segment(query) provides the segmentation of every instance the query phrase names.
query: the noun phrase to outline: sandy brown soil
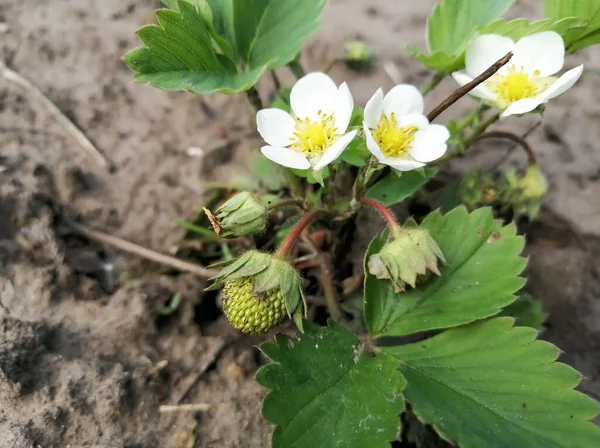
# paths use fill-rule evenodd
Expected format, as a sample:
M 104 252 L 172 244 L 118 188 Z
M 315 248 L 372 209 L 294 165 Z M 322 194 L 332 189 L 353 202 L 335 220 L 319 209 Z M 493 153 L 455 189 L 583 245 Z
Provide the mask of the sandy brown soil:
M 243 97 L 212 96 L 205 98 L 163 92 L 133 83 L 120 57 L 137 43 L 134 31 L 151 20 L 157 1 L 143 0 L 84 2 L 73 0 L 0 0 L 0 57 L 10 67 L 30 79 L 84 131 L 110 163 L 109 171 L 97 166 L 43 108 L 22 90 L 0 79 L 0 205 L 0 448 L 127 447 L 267 447 L 271 429 L 258 414 L 263 391 L 252 378 L 261 360 L 253 346 L 261 340 L 236 335 L 223 320 L 202 304 L 203 281 L 189 275 L 180 275 L 105 250 L 64 230 L 51 207 L 51 199 L 63 201 L 87 224 L 164 252 L 172 251 L 184 233 L 174 224 L 177 217 L 192 218 L 203 202 L 203 180 L 226 179 L 227 173 L 244 171 L 246 156 L 257 144 L 251 109 Z M 549 107 L 542 126 L 530 139 L 553 186 L 540 221 L 530 228 L 530 291 L 544 302 L 551 316 L 545 336 L 564 349 L 563 359 L 585 374 L 581 389 L 600 396 L 600 277 L 595 261 L 600 253 L 600 127 L 599 79 L 590 73 L 570 92 Z M 319 70 L 340 53 L 345 40 L 361 36 L 376 45 L 382 61 L 394 61 L 404 82 L 422 82 L 428 74 L 403 51 L 406 44 L 423 45 L 424 21 L 434 1 L 362 0 L 333 0 L 325 13 L 325 27 L 312 38 L 305 53 L 307 67 Z M 380 63 L 371 75 L 359 75 L 337 66 L 331 74 L 339 81 L 347 80 L 359 105 L 365 102 L 377 86 L 393 86 Z M 108 294 L 111 284 L 99 283 L 95 272 L 115 263 L 131 273 L 129 280 Z M 158 414 L 159 405 L 177 402 L 211 404 L 207 412 Z M 174 316 L 158 319 L 152 311 L 178 292 L 185 298 Z M 599 69 L 600 48 L 569 58 L 569 67 L 584 61 L 589 69 Z M 501 146 L 488 146 L 469 162 L 483 166 L 497 159 Z M 511 14 L 536 17 L 538 1 L 527 0 Z M 427 101 L 432 106 L 454 87 L 449 80 Z M 502 126 L 526 130 L 535 118 L 505 122 Z M 466 98 L 441 119 L 447 119 L 474 105 Z M 191 146 L 203 148 L 205 157 L 190 156 L 186 150 Z M 505 165 L 523 163 L 517 153 Z M 269 84 L 260 84 L 265 97 Z M 156 366 L 166 359 L 166 369 Z

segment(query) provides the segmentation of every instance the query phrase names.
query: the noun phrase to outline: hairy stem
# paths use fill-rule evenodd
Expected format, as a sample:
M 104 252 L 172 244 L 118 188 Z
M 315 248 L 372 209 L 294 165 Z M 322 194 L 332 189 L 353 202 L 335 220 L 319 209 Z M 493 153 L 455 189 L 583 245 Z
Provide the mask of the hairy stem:
M 514 53 L 510 52 L 496 62 L 480 75 L 468 83 L 456 90 L 444 100 L 426 116 L 430 122 L 431 122 L 443 112 L 476 87 L 491 77 L 502 67 L 507 64 L 513 55 Z
M 307 226 L 321 213 L 321 210 L 316 210 L 305 214 L 295 225 L 287 236 L 283 241 L 277 250 L 275 254 L 280 257 L 285 257 L 293 245 L 296 240 Z
M 325 297 L 327 309 L 332 319 L 336 321 L 340 321 L 342 317 L 342 314 L 337 302 L 336 293 L 333 283 L 332 267 L 329 255 L 327 254 L 323 254 L 323 258 L 324 258 L 319 280 L 323 289 L 323 293 Z
M 299 79 L 300 78 L 306 75 L 306 72 L 299 59 L 299 54 L 294 60 L 288 63 L 288 67 L 295 77 Z
M 484 121 L 480 123 L 474 127 L 471 133 L 465 140 L 462 147 L 466 150 L 487 130 L 487 128 L 500 119 L 500 113 L 495 113 L 489 117 Z
M 393 234 L 396 235 L 401 232 L 401 227 L 392 213 L 388 208 L 381 203 L 375 200 L 363 198 L 360 202 L 364 205 L 372 208 L 378 211 L 384 218 L 387 222 Z
M 289 199 L 283 199 L 268 205 L 266 210 L 272 210 L 283 207 L 292 206 L 296 206 L 302 209 L 302 210 L 306 210 L 307 206 L 306 200 L 300 199 L 295 199 L 291 198 Z
M 439 84 L 446 76 L 445 74 L 438 72 L 436 72 L 426 84 L 422 87 L 421 92 L 423 96 L 427 95 L 439 85 Z

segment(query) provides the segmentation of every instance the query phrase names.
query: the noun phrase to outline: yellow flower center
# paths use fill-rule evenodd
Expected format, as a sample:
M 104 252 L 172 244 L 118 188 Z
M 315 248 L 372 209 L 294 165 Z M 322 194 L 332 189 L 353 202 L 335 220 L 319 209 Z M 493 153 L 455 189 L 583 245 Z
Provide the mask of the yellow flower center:
M 414 139 L 414 135 L 418 128 L 417 126 L 399 127 L 394 113 L 392 113 L 389 118 L 383 114 L 374 131 L 373 136 L 379 147 L 386 157 L 397 157 L 403 155 L 409 150 Z
M 321 156 L 330 145 L 335 141 L 337 128 L 335 128 L 333 115 L 326 116 L 319 110 L 317 120 L 311 120 L 307 118 L 303 120 L 297 118 L 294 135 L 292 139 L 292 147 L 301 151 L 308 156 Z
M 493 76 L 490 80 L 486 82 L 486 86 L 496 95 L 499 108 L 505 108 L 512 103 L 518 100 L 534 97 L 547 87 L 551 83 L 551 79 L 547 78 L 543 79 L 538 78 L 540 72 L 536 70 L 531 74 L 525 71 L 523 67 L 518 67 L 515 65 L 511 65 L 506 73 Z

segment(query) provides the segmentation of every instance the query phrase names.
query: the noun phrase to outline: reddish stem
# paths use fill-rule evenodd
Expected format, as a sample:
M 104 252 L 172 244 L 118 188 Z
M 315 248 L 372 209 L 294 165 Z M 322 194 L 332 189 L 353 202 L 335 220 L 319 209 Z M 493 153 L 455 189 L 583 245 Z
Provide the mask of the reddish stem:
M 396 219 L 390 210 L 385 206 L 381 203 L 375 200 L 363 198 L 360 202 L 364 205 L 373 208 L 379 212 L 384 218 L 388 223 L 393 234 L 400 232 L 401 228 Z
M 305 228 L 314 220 L 321 211 L 317 210 L 305 214 L 295 225 L 276 251 L 276 255 L 281 257 L 285 257 L 292 246 L 296 240 L 300 235 Z

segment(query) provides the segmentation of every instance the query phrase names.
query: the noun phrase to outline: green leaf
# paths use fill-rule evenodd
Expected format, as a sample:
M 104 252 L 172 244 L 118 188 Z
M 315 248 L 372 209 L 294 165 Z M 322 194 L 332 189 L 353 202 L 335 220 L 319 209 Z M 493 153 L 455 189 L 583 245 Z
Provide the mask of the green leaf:
M 438 211 L 428 215 L 420 226 L 428 230 L 443 252 L 447 264 L 440 267 L 441 276 L 433 276 L 424 284 L 403 293 L 381 293 L 373 297 L 367 295 L 366 300 L 371 310 L 369 327 L 373 336 L 399 336 L 423 331 L 457 326 L 494 315 L 517 298 L 513 295 L 524 285 L 524 279 L 519 277 L 526 264 L 526 260 L 519 256 L 524 246 L 524 239 L 516 234 L 516 227 L 512 224 L 503 227 L 500 221 L 494 220 L 491 208 L 480 208 L 469 214 L 463 205 L 443 215 Z M 390 281 L 386 288 L 392 288 Z
M 132 50 L 125 55 L 124 62 L 137 73 L 135 77 L 136 81 L 149 84 L 165 90 L 180 91 L 189 91 L 200 94 L 206 94 L 215 92 L 236 93 L 246 90 L 251 87 L 266 70 L 266 66 L 254 67 L 246 72 L 236 73 L 232 71 L 233 63 L 229 61 L 222 55 L 218 55 L 213 47 L 212 25 L 207 25 L 205 19 L 196 7 L 187 1 L 179 0 L 178 11 L 162 9 L 155 12 L 160 25 L 150 25 L 142 27 L 138 32 L 138 36 L 146 46 Z
M 446 73 L 450 73 L 464 67 L 464 52 L 468 43 L 478 28 L 501 17 L 516 0 L 441 0 L 434 8 L 427 21 L 427 47 L 430 55 L 420 54 L 417 50 L 409 48 L 410 53 L 431 69 Z
M 375 184 L 367 191 L 366 196 L 368 198 L 377 200 L 387 206 L 393 205 L 411 196 L 416 192 L 436 174 L 438 170 L 436 167 L 427 167 L 424 171 L 425 175 L 417 171 L 411 171 L 403 173 L 400 176 L 396 173 L 392 172 Z
M 363 266 L 365 275 L 364 278 L 364 316 L 366 326 L 370 334 L 376 334 L 381 331 L 381 320 L 383 316 L 392 311 L 385 308 L 389 305 L 393 308 L 394 303 L 399 300 L 399 296 L 394 290 L 389 280 L 378 279 L 373 275 L 369 273 L 368 264 L 369 257 L 380 251 L 388 240 L 389 235 L 389 231 L 386 229 L 381 236 L 374 238 L 369 245 L 365 253 Z
M 574 24 L 569 28 L 561 32 L 568 53 L 599 43 L 600 43 L 600 0 L 544 0 L 544 6 L 545 16 L 551 20 L 556 21 L 567 18 L 573 17 L 579 20 L 578 23 Z
M 503 311 L 498 315 L 514 317 L 516 320 L 516 325 L 531 327 L 539 331 L 543 330 L 544 326 L 543 325 L 548 315 L 543 309 L 542 303 L 526 293 L 520 293 L 516 301 L 503 309 Z
M 536 340 L 537 332 L 529 327 L 513 327 L 513 318 L 503 317 L 450 330 L 427 340 L 403 346 L 384 348 L 383 352 L 395 357 L 408 383 L 405 395 L 418 419 L 432 425 L 442 437 L 463 448 L 480 448 L 484 447 L 527 448 L 537 447 L 552 448 L 594 448 L 600 446 L 600 428 L 588 421 L 598 414 L 598 403 L 573 389 L 580 382 L 581 376 L 567 365 L 556 362 L 560 350 L 548 342 Z
M 555 31 L 561 34 L 581 21 L 573 17 L 569 17 L 555 22 L 548 19 L 541 20 L 534 22 L 530 22 L 526 19 L 517 19 L 508 22 L 502 19 L 493 22 L 478 29 L 479 34 L 499 34 L 510 38 L 516 41 L 523 37 L 540 32 L 547 31 Z
M 325 0 L 233 0 L 234 33 L 239 57 L 250 67 L 260 67 L 267 66 L 272 69 L 283 66 L 294 59 L 300 50 L 305 39 L 320 26 L 318 19 L 326 4 Z
M 258 372 L 256 377 L 258 382 L 271 390 L 265 398 L 262 409 L 263 416 L 277 426 L 273 434 L 272 444 L 273 448 L 328 448 L 334 446 L 349 448 L 388 448 L 391 441 L 396 439 L 400 426 L 399 414 L 405 409 L 402 394 L 405 383 L 397 368 L 395 360 L 386 356 L 375 358 L 363 353 L 364 347 L 356 336 L 340 325 L 332 322 L 326 327 L 320 327 L 310 322 L 305 322 L 305 334 L 295 339 L 285 336 L 277 336 L 275 343 L 263 343 L 260 349 L 277 364 L 264 365 Z
M 367 148 L 365 141 L 361 138 L 355 138 L 342 153 L 340 157 L 342 161 L 343 161 L 353 166 L 359 167 L 363 167 L 367 164 L 367 160 L 371 154 Z

